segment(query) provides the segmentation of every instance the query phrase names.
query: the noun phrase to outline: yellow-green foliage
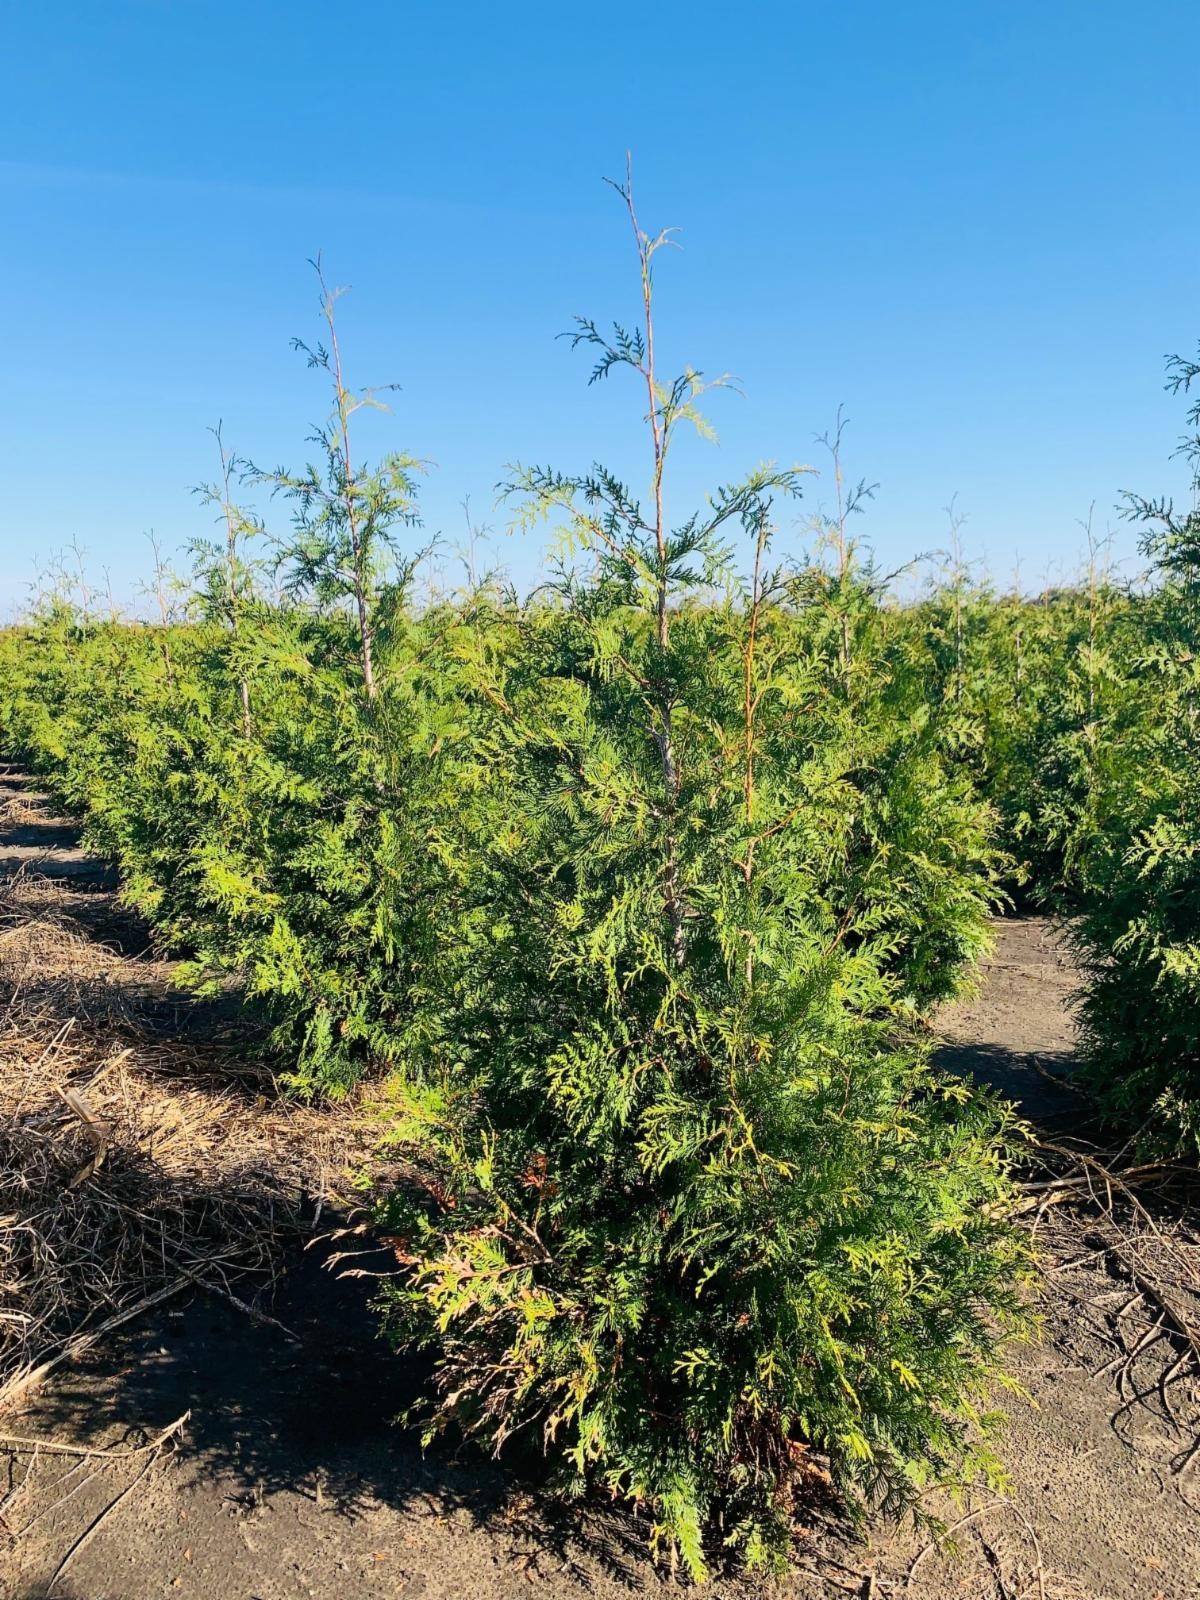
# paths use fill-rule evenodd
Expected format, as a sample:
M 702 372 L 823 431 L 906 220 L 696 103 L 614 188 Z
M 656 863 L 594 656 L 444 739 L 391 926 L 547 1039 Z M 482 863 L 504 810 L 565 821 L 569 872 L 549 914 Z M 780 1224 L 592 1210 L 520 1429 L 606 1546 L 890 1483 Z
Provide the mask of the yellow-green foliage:
M 1147 1146 L 1195 1161 L 1200 1154 L 1200 510 L 1200 400 L 1188 410 L 1189 435 L 1180 450 L 1193 469 L 1192 506 L 1180 512 L 1168 501 L 1130 497 L 1129 513 L 1144 529 L 1143 550 L 1155 564 L 1155 587 L 1140 609 L 1132 678 L 1152 714 L 1117 731 L 1108 747 L 1103 784 L 1104 814 L 1090 850 L 1091 889 L 1073 932 L 1086 977 L 1079 1012 L 1085 1075 L 1108 1111 Z M 1176 358 L 1169 363 L 1170 389 L 1185 392 L 1200 379 L 1200 362 Z

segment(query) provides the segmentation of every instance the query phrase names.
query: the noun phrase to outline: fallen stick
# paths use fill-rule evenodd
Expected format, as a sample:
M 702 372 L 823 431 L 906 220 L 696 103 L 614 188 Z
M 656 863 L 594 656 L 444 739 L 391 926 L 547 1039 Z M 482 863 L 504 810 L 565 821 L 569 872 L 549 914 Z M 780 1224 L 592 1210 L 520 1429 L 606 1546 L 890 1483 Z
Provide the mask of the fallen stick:
M 19 1449 L 72 1455 L 84 1457 L 101 1457 L 111 1460 L 138 1456 L 155 1449 L 183 1428 L 191 1416 L 190 1408 L 151 1440 L 141 1446 L 115 1449 L 99 1447 L 90 1447 L 72 1443 L 13 1435 L 0 1434 L 0 1446 Z
M 906 1576 L 905 1589 L 910 1589 L 917 1570 L 926 1557 L 935 1550 L 939 1550 L 950 1535 L 994 1510 L 1005 1509 L 1011 1512 L 1024 1527 L 1032 1543 L 1036 1560 L 1034 1574 L 1038 1589 L 1040 1600 L 1047 1600 L 1045 1587 L 1044 1564 L 1040 1542 L 1030 1520 L 1012 1501 L 1001 1499 L 992 1502 L 959 1518 L 920 1551 L 911 1563 Z
M 95 1480 L 104 1470 L 103 1464 L 93 1466 L 84 1476 L 77 1479 L 73 1486 L 60 1496 L 46 1504 L 15 1531 L 10 1529 L 10 1536 L 17 1541 L 26 1538 L 32 1529 L 45 1519 L 54 1515 L 77 1494 L 81 1492 Z M 38 1452 L 34 1452 L 30 1458 L 30 1472 L 39 1459 Z M 63 1482 L 68 1481 L 77 1469 L 64 1475 Z
M 1089 1172 L 1094 1172 L 1104 1184 L 1107 1192 L 1110 1212 L 1112 1208 L 1112 1185 L 1116 1186 L 1125 1195 L 1151 1231 L 1162 1241 L 1163 1236 L 1152 1215 L 1133 1192 L 1133 1186 L 1126 1181 L 1125 1175 L 1110 1168 L 1097 1158 L 1080 1151 L 1048 1141 L 1039 1141 L 1040 1147 L 1076 1161 Z M 1128 1169 L 1131 1175 L 1145 1171 L 1145 1167 Z
M 89 1093 L 93 1091 L 102 1078 L 110 1071 L 133 1055 L 135 1049 L 131 1046 L 127 1046 L 103 1063 L 97 1070 L 86 1086 Z
M 292 1341 L 298 1343 L 302 1342 L 301 1337 L 276 1318 L 254 1307 L 241 1299 L 223 1286 L 209 1279 L 197 1279 L 197 1286 L 224 1299 L 255 1322 L 276 1328 Z
M 1101 1168 L 1108 1175 L 1122 1184 L 1128 1184 L 1134 1180 L 1147 1181 L 1154 1176 L 1173 1173 L 1184 1170 L 1167 1163 L 1155 1162 L 1132 1167 L 1119 1172 Z M 1016 1186 L 1024 1193 L 1035 1193 L 1078 1188 L 1087 1186 L 1088 1180 L 1085 1175 L 1078 1174 L 1073 1176 L 1023 1182 Z M 1081 1152 L 1070 1152 L 1078 1159 L 1094 1166 L 1101 1166 L 1094 1159 Z M 1061 1153 L 1065 1148 L 1057 1145 L 1042 1144 L 1042 1147 Z
M 158 1457 L 154 1454 L 150 1456 L 141 1469 L 130 1483 L 93 1521 L 68 1550 L 55 1571 L 45 1591 L 46 1600 L 51 1600 L 54 1589 L 70 1564 L 86 1545 L 104 1522 L 128 1496 L 140 1482 Z
M 1186 1313 L 1174 1299 L 1173 1291 L 1166 1286 L 1158 1283 L 1132 1264 L 1117 1247 L 1113 1252 L 1130 1273 L 1135 1286 L 1156 1305 L 1181 1339 L 1187 1343 L 1194 1358 L 1200 1361 L 1200 1332 L 1190 1322 Z
M 1129 1250 L 1127 1240 L 1122 1237 L 1105 1241 L 1104 1249 L 1128 1274 L 1139 1295 L 1149 1300 L 1169 1324 L 1176 1336 L 1187 1345 L 1193 1359 L 1200 1363 L 1200 1329 L 1193 1325 L 1186 1312 L 1175 1298 L 1175 1290 L 1151 1278 Z
M 72 1337 L 57 1354 L 35 1367 L 13 1377 L 0 1390 L 0 1410 L 40 1383 L 61 1365 L 82 1355 L 105 1335 L 173 1296 L 194 1283 L 197 1275 L 189 1273 L 102 1322 L 89 1332 Z

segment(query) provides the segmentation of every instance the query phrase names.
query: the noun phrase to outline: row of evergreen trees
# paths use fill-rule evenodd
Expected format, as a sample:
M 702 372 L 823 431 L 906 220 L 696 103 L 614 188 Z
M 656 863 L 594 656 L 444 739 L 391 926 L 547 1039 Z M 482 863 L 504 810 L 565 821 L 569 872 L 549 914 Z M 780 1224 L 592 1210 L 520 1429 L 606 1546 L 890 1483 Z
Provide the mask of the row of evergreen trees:
M 1150 1152 L 1194 1162 L 1200 1154 L 1200 705 L 1200 401 L 1192 394 L 1178 451 L 1191 473 L 1186 504 L 1129 494 L 1122 510 L 1137 527 L 1144 570 L 1133 580 L 1118 584 L 1088 526 L 1088 566 L 1079 584 L 1029 601 L 952 580 L 928 601 L 905 610 L 903 624 L 919 638 L 917 657 L 942 710 L 943 752 L 972 772 L 976 792 L 993 803 L 1010 897 L 1027 898 L 1061 916 L 1081 967 L 1078 1013 L 1081 1073 L 1115 1130 Z M 1200 362 L 1174 356 L 1168 363 L 1168 390 L 1186 397 L 1200 382 Z
M 598 378 L 627 374 L 640 395 L 650 488 L 642 498 L 603 467 L 517 470 L 509 487 L 520 520 L 552 520 L 567 552 L 548 583 L 526 601 L 492 580 L 424 608 L 414 606 L 417 462 L 401 454 L 367 466 L 355 457 L 355 416 L 378 397 L 346 386 L 333 294 L 321 283 L 326 343 L 305 352 L 333 393 L 312 466 L 264 474 L 220 447 L 216 541 L 197 546 L 190 609 L 154 626 L 103 621 L 58 597 L 0 641 L 0 742 L 47 776 L 199 989 L 235 982 L 272 1019 L 271 1047 L 296 1093 L 341 1094 L 365 1073 L 417 1178 L 384 1207 L 408 1273 L 383 1305 L 391 1336 L 437 1352 L 427 1427 L 456 1426 L 499 1446 L 513 1433 L 539 1436 L 572 1487 L 601 1481 L 647 1514 L 654 1543 L 699 1575 L 720 1543 L 758 1564 L 782 1557 L 795 1511 L 830 1467 L 850 1504 L 914 1505 L 924 1485 L 995 1475 L 984 1397 L 1018 1313 L 1023 1251 L 1008 1221 L 1018 1128 L 1006 1107 L 930 1069 L 922 1016 L 968 981 L 1006 880 L 1093 906 L 1122 879 L 1130 907 L 1185 877 L 1192 801 L 1181 776 L 1171 833 L 1157 809 L 1179 748 L 1154 733 L 1163 705 L 1190 706 L 1182 550 L 1196 528 L 1166 511 L 1173 565 L 1148 599 L 1100 583 L 1035 604 L 985 596 L 957 579 L 924 605 L 896 608 L 845 532 L 852 493 L 826 527 L 834 559 L 805 560 L 787 547 L 801 473 L 760 468 L 685 516 L 671 515 L 670 462 L 680 428 L 703 427 L 700 373 L 664 379 L 654 364 L 654 239 L 640 229 L 628 184 L 619 190 L 636 245 L 640 304 L 636 323 L 577 327 Z M 1089 911 L 1091 993 L 1150 959 L 1156 984 L 1195 984 L 1175 923 L 1127 947 Z M 1193 1053 L 1139 1093 L 1177 1136 L 1198 1090 Z M 235 501 L 246 480 L 288 499 L 293 528 L 275 542 Z M 1099 999 L 1088 1015 L 1097 1079 L 1106 1024 Z M 1162 648 L 1141 650 L 1152 617 Z M 265 598 L 268 560 L 281 592 Z

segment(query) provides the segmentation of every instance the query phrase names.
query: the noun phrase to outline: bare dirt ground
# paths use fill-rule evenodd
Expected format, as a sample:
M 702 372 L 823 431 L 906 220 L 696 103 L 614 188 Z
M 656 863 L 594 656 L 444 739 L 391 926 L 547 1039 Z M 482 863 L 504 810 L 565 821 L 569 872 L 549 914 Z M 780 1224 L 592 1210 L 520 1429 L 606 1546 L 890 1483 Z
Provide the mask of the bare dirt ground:
M 0 1594 L 15 1600 L 134 1600 L 162 1596 L 257 1600 L 545 1596 L 565 1600 L 679 1592 L 644 1556 L 644 1528 L 601 1507 L 560 1509 L 538 1488 L 538 1463 L 421 1452 L 413 1432 L 393 1424 L 420 1386 L 420 1367 L 380 1345 L 368 1305 L 374 1280 L 327 1270 L 336 1250 L 365 1250 L 340 1264 L 367 1274 L 388 1262 L 367 1237 L 325 1239 L 357 1151 L 351 1113 L 321 1126 L 279 1102 L 241 1058 L 229 1008 L 193 1006 L 169 988 L 170 970 L 115 899 L 111 877 L 21 774 L 0 778 L 0 960 L 1 1193 L 0 1319 L 0 1347 L 14 1358 L 0 1370 Z M 864 1541 L 817 1529 L 798 1542 L 796 1571 L 769 1586 L 719 1576 L 708 1590 L 718 1600 L 754 1595 L 989 1600 L 1186 1600 L 1200 1595 L 1200 1403 L 1194 1361 L 1200 1342 L 1200 1236 L 1175 1195 L 1134 1171 L 1113 1192 L 1101 1171 L 1067 1158 L 1030 1178 L 1027 1223 L 1041 1257 L 1042 1340 L 1013 1351 L 1012 1368 L 1029 1398 L 1004 1397 L 1009 1493 L 936 1509 L 953 1528 L 954 1560 L 924 1534 L 878 1525 Z M 943 1062 L 1011 1095 L 1050 1144 L 1089 1133 L 1087 1106 L 1071 1087 L 1070 964 L 1044 920 L 1003 921 L 978 997 L 942 1014 Z M 86 1265 L 86 1304 L 64 1289 L 36 1305 L 35 1326 L 13 1322 L 33 1300 L 4 1275 L 22 1262 L 21 1220 L 36 1213 L 50 1232 L 66 1284 Z M 61 1357 L 41 1378 L 29 1369 Z

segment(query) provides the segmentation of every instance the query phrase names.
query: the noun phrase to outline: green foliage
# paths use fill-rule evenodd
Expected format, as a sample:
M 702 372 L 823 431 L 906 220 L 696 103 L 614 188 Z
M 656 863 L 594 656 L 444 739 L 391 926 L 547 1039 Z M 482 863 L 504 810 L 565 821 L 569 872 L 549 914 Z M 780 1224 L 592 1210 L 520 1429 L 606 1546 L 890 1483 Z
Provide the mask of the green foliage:
M 956 579 L 895 619 L 908 643 L 912 664 L 937 723 L 940 747 L 955 767 L 968 773 L 976 790 L 992 804 L 999 823 L 996 840 L 1007 860 L 1005 880 L 1009 893 L 1026 895 L 1045 909 L 1070 911 L 1087 891 L 1091 844 L 1100 827 L 1104 803 L 1103 769 L 1116 739 L 1146 727 L 1152 710 L 1133 682 L 1130 645 L 1138 604 L 1094 571 L 1082 587 L 1048 592 L 1032 600 Z
M 343 291 L 328 289 L 319 258 L 313 264 L 321 290 L 321 313 L 328 330 L 329 346 L 294 340 L 294 347 L 306 356 L 309 366 L 327 374 L 334 396 L 331 421 L 315 430 L 310 442 L 318 445 L 322 464 L 309 464 L 299 474 L 285 469 L 255 475 L 293 502 L 295 532 L 284 553 L 293 592 L 311 597 L 322 611 L 348 601 L 353 608 L 364 691 L 369 701 L 377 695 L 375 660 L 381 584 L 397 555 L 396 531 L 417 525 L 415 473 L 422 464 L 410 455 L 392 451 L 375 466 L 356 465 L 352 454 L 351 421 L 363 409 L 385 409 L 379 395 L 396 386 L 352 392 L 346 385 L 334 308 Z M 404 562 L 397 584 L 402 591 L 409 584 L 416 562 Z
M 262 523 L 234 502 L 234 479 L 247 471 L 218 435 L 222 478 L 198 492 L 214 508 L 223 538 L 194 544 L 193 620 L 154 628 L 94 622 L 60 590 L 50 595 L 32 627 L 6 639 L 0 678 L 0 734 L 7 749 L 30 760 L 86 823 L 88 841 L 119 864 L 125 899 L 152 920 L 164 945 L 183 956 L 182 977 L 203 992 L 235 980 L 271 1021 L 270 1045 L 291 1082 L 304 1092 L 343 1093 L 371 1059 L 388 1060 L 406 1021 L 408 985 L 442 886 L 460 869 L 435 847 L 436 816 L 453 803 L 456 754 L 466 735 L 461 706 L 453 697 L 455 615 L 413 617 L 406 606 L 408 563 L 389 574 L 384 562 L 397 522 L 413 519 L 397 456 L 380 468 L 348 467 L 349 419 L 361 403 L 345 389 L 329 294 L 323 305 L 336 357 L 314 359 L 336 374 L 336 422 L 328 433 L 330 490 L 289 478 L 283 486 L 300 497 L 298 542 L 283 550 L 284 577 L 299 603 L 281 607 L 263 601 Z
M 1194 1159 L 1200 1152 L 1200 513 L 1195 506 L 1181 513 L 1168 501 L 1130 497 L 1129 514 L 1145 526 L 1143 549 L 1155 564 L 1158 583 L 1142 614 L 1136 671 L 1155 707 L 1154 721 L 1117 742 L 1110 763 L 1107 822 L 1094 850 L 1094 891 L 1074 934 L 1086 974 L 1080 1014 L 1086 1075 L 1112 1115 L 1140 1130 L 1143 1143 Z M 1200 402 L 1196 402 L 1187 414 L 1191 433 L 1180 449 L 1194 469 L 1193 492 L 1200 490 Z M 1170 388 L 1186 391 L 1200 375 L 1200 364 L 1176 358 L 1170 364 Z
M 416 1175 L 385 1207 L 410 1271 L 383 1307 L 392 1337 L 436 1353 L 427 1430 L 457 1425 L 499 1447 L 516 1432 L 538 1436 L 574 1491 L 598 1481 L 648 1513 L 654 1544 L 700 1576 L 721 1544 L 758 1566 L 783 1558 L 793 1517 L 828 1468 L 851 1506 L 906 1506 L 926 1484 L 996 1477 L 982 1399 L 1018 1310 L 1022 1255 L 1010 1226 L 1007 1166 L 1022 1134 L 1007 1108 L 930 1068 L 922 1019 L 971 980 L 994 906 L 1018 895 L 1069 917 L 1084 976 L 1079 1014 L 1084 1074 L 1108 1114 L 1151 1148 L 1194 1160 L 1200 1148 L 1200 514 L 1133 497 L 1153 571 L 1148 586 L 1118 584 L 1089 522 L 1082 580 L 1031 598 L 974 580 L 951 507 L 951 555 L 927 595 L 902 606 L 850 529 L 874 490 L 844 477 L 845 418 L 826 437 L 836 504 L 812 517 L 813 553 L 780 555 L 775 508 L 798 497 L 808 469 L 761 466 L 680 521 L 667 517 L 667 465 L 681 428 L 711 437 L 702 397 L 725 386 L 690 368 L 664 384 L 655 370 L 652 267 L 665 238 L 642 234 L 627 186 L 619 189 L 638 248 L 641 312 L 609 333 L 584 318 L 571 337 L 595 356 L 591 382 L 631 373 L 643 395 L 651 471 L 644 499 L 607 468 L 518 470 L 510 486 L 519 526 L 551 521 L 560 537 L 551 580 L 524 601 L 491 580 L 422 610 L 413 603 L 418 458 L 359 459 L 356 417 L 383 392 L 348 387 L 331 293 L 317 264 L 326 343 L 299 347 L 333 393 L 311 465 L 262 473 L 219 441 L 220 477 L 199 491 L 218 533 L 193 545 L 190 594 L 155 556 L 154 625 L 100 616 L 84 573 L 60 570 L 23 625 L 0 633 L 0 749 L 44 775 L 199 992 L 236 986 L 267 1021 L 265 1049 L 296 1093 L 336 1096 L 373 1074 L 387 1138 Z M 291 534 L 277 539 L 237 494 L 266 486 L 292 508 Z M 1200 401 L 1182 448 L 1200 480 Z M 1200 362 L 1174 360 L 1169 385 L 1189 391 Z

